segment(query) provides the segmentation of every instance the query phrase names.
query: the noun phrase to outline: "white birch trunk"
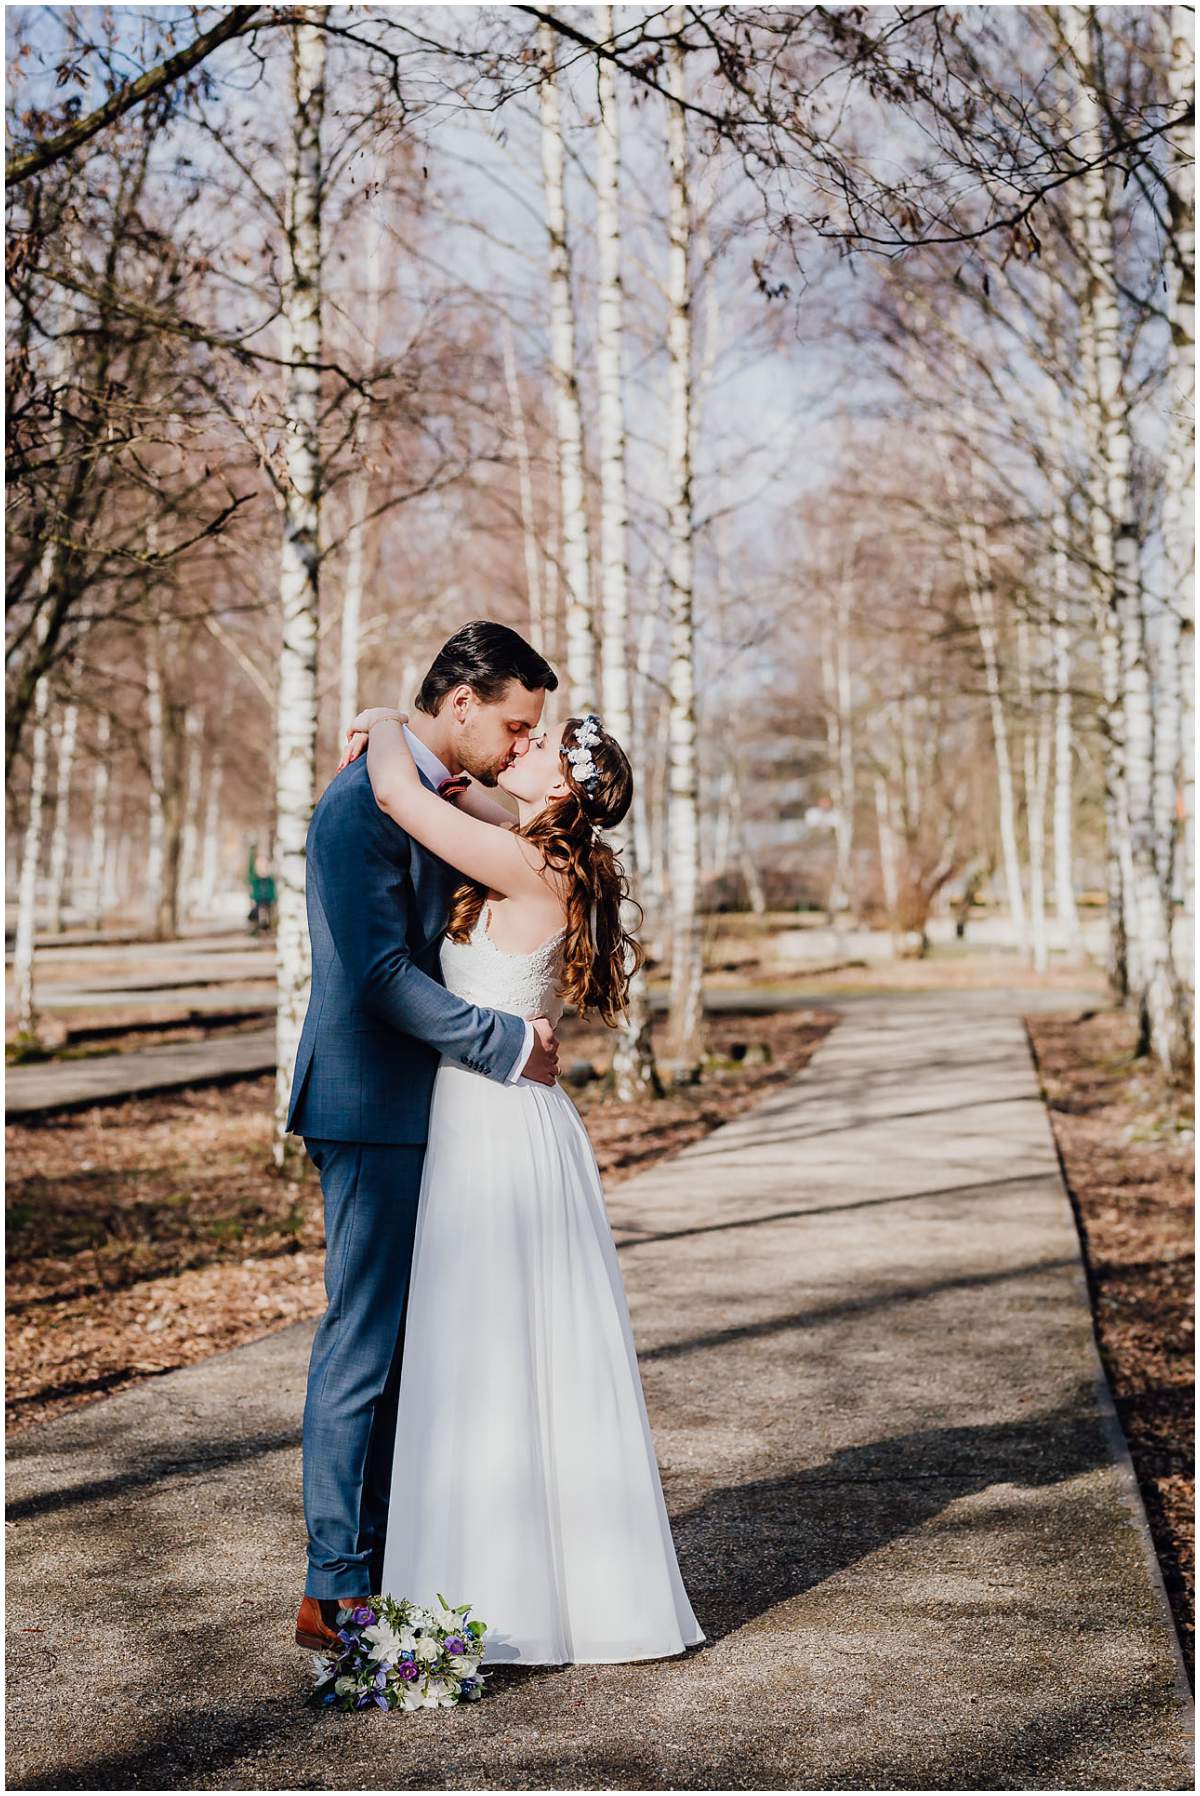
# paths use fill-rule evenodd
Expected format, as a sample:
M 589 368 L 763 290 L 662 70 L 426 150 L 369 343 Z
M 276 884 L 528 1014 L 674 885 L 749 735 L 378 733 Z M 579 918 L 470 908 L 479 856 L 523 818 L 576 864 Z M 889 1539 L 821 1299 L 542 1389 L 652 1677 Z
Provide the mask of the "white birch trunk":
M 639 626 L 631 693 L 631 737 L 630 756 L 635 776 L 635 788 L 632 812 L 636 859 L 647 904 L 656 906 L 661 902 L 662 892 L 657 882 L 651 819 L 651 770 L 653 762 L 649 737 L 651 722 L 651 707 L 649 701 L 649 676 L 657 622 L 656 608 L 647 604 Z
M 104 908 L 106 912 L 123 906 L 129 894 L 129 870 L 132 858 L 132 841 L 127 831 L 116 837 L 110 836 L 104 871 Z
M 602 629 L 601 662 L 605 721 L 608 731 L 628 750 L 632 741 L 632 703 L 630 686 L 625 412 L 622 349 L 624 327 L 620 221 L 620 140 L 617 86 L 612 62 L 599 60 L 600 113 L 597 200 L 600 276 L 598 303 L 597 364 L 599 392 Z M 642 970 L 631 977 L 627 1012 L 619 1031 L 612 1062 L 614 1092 L 626 1103 L 660 1092 L 651 1044 L 648 982 Z M 625 930 L 635 934 L 638 924 L 638 874 L 636 834 L 631 816 L 611 835 L 614 849 L 622 856 L 634 900 L 625 907 Z M 602 8 L 601 29 L 607 38 L 615 33 L 613 7 Z
M 1031 955 L 1035 972 L 1045 973 L 1048 963 L 1045 868 L 1047 800 L 1052 739 L 1052 712 L 1047 698 L 1047 683 L 1032 663 L 1031 627 L 1022 615 L 1017 622 L 1018 651 L 1023 703 L 1026 718 L 1023 745 Z
M 503 358 L 513 444 L 516 459 L 526 577 L 529 641 L 540 652 L 544 652 L 545 634 L 542 589 L 542 550 L 537 531 L 532 470 L 524 408 L 520 387 L 511 322 L 505 317 L 502 328 Z
M 198 903 L 203 910 L 211 913 L 216 900 L 220 870 L 220 803 L 223 774 L 222 764 L 214 755 L 210 765 L 205 803 Z
M 683 9 L 675 7 L 669 15 L 672 38 L 668 48 L 668 85 L 673 101 L 668 110 L 668 152 L 671 184 L 668 269 L 670 408 L 669 451 L 670 780 L 668 817 L 672 935 L 671 989 L 668 1027 L 672 1054 L 679 1076 L 695 1076 L 701 1053 L 703 960 L 699 900 L 699 787 L 695 707 L 694 572 L 694 526 L 691 435 L 692 351 L 688 166 L 684 58 L 680 42 L 684 27 Z
M 892 821 L 890 795 L 883 775 L 875 774 L 873 788 L 879 846 L 881 883 L 884 902 L 890 921 L 894 923 L 897 917 L 899 896 L 897 841 Z
M 1158 617 L 1152 661 L 1154 698 L 1153 713 L 1153 802 L 1155 857 L 1160 881 L 1169 907 L 1173 908 L 1172 896 L 1176 871 L 1177 797 L 1180 782 L 1182 685 L 1181 652 L 1183 646 L 1178 612 L 1169 601 Z
M 1058 608 L 1055 613 L 1053 628 L 1054 705 L 1054 760 L 1053 825 L 1055 883 L 1055 912 L 1061 927 L 1067 952 L 1074 959 L 1081 953 L 1081 931 L 1074 886 L 1073 828 L 1073 733 L 1071 675 L 1071 634 L 1064 609 Z
M 1061 396 L 1057 392 L 1047 395 L 1047 415 L 1052 453 L 1054 489 L 1050 657 L 1053 675 L 1053 793 L 1052 800 L 1055 912 L 1069 958 L 1078 959 L 1082 951 L 1082 939 L 1074 886 L 1073 709 L 1071 683 L 1072 657 L 1070 572 L 1070 523 L 1063 441 Z
M 310 9 L 300 9 L 292 40 L 292 135 L 287 202 L 287 257 L 283 298 L 286 348 L 292 364 L 288 380 L 287 481 L 284 489 L 280 592 L 282 621 L 276 747 L 275 871 L 277 892 L 276 973 L 277 982 L 275 1128 L 275 1164 L 284 1165 L 288 1149 L 285 1125 L 293 1070 L 308 993 L 310 965 L 305 903 L 305 844 L 315 794 L 320 517 L 320 362 L 322 354 L 321 138 L 326 40 Z
M 1195 868 L 1195 408 L 1195 208 L 1194 123 L 1189 121 L 1170 133 L 1169 198 L 1174 254 L 1167 253 L 1168 308 L 1171 325 L 1171 388 L 1164 527 L 1171 584 L 1169 604 L 1177 620 L 1180 687 L 1179 846 L 1184 913 L 1194 928 Z M 1168 74 L 1172 111 L 1177 116 L 1195 108 L 1195 37 L 1193 8 L 1173 5 L 1169 11 L 1171 41 Z M 1179 957 L 1190 966 L 1190 951 Z
M 1029 945 L 1018 841 L 1015 792 L 999 651 L 999 638 L 986 529 L 977 513 L 979 500 L 975 485 L 973 456 L 968 453 L 968 478 L 964 495 L 955 469 L 953 448 L 941 438 L 941 451 L 948 489 L 959 513 L 958 528 L 968 598 L 982 657 L 996 771 L 999 827 L 1007 897 L 1018 950 L 1025 951 Z M 974 409 L 968 406 L 966 418 L 968 441 L 974 433 Z
M 14 946 L 13 971 L 16 1034 L 33 1042 L 37 1037 L 37 1014 L 35 1000 L 35 953 L 37 885 L 43 838 L 43 816 L 48 760 L 48 719 L 50 696 L 49 683 L 44 675 L 36 684 L 33 705 L 33 726 L 30 739 L 30 784 L 19 877 L 17 917 Z M 43 591 L 50 585 L 54 562 L 54 547 L 48 543 L 43 553 L 40 574 Z M 44 627 L 43 616 L 39 621 L 39 635 Z
M 78 706 L 73 700 L 63 707 L 57 731 L 56 780 L 55 804 L 51 835 L 48 892 L 49 925 L 53 933 L 61 933 L 65 925 L 64 908 L 70 847 L 70 804 L 78 726 Z
M 185 710 L 184 733 L 183 816 L 176 901 L 176 914 L 182 921 L 194 907 L 200 824 L 202 735 L 203 717 L 198 706 L 192 705 Z
M 1132 983 L 1130 957 L 1137 943 L 1132 921 L 1133 896 L 1123 759 L 1124 728 L 1121 701 L 1119 641 L 1115 611 L 1111 603 L 1114 561 L 1112 525 L 1108 510 L 1105 433 L 1100 388 L 1093 307 L 1086 291 L 1080 317 L 1081 362 L 1084 376 L 1091 598 L 1101 677 L 1100 719 L 1103 755 L 1106 856 L 1105 865 L 1108 935 L 1106 962 L 1108 981 L 1119 1000 L 1127 999 Z M 1071 189 L 1074 226 L 1084 248 L 1083 202 L 1075 183 Z
M 822 672 L 825 691 L 827 736 L 835 812 L 835 865 L 829 901 L 830 922 L 840 932 L 851 904 L 855 786 L 854 770 L 853 693 L 850 663 L 851 549 L 847 553 L 823 638 Z
M 542 165 L 549 259 L 551 367 L 555 395 L 561 503 L 561 558 L 565 589 L 566 658 L 570 712 L 576 715 L 595 707 L 598 700 L 596 648 L 590 589 L 588 513 L 585 480 L 583 418 L 576 372 L 575 321 L 570 281 L 560 97 L 555 68 L 556 32 L 544 22 L 538 26 L 544 74 L 540 89 Z
M 348 727 L 358 710 L 358 677 L 361 623 L 365 585 L 367 518 L 370 507 L 371 484 L 370 459 L 372 413 L 370 401 L 363 401 L 365 415 L 356 424 L 354 447 L 357 468 L 352 478 L 345 582 L 341 621 L 339 676 L 339 750 Z M 371 357 L 377 358 L 380 306 L 383 277 L 384 239 L 383 194 L 376 191 L 369 203 L 365 245 L 365 296 L 363 330 Z
M 102 925 L 107 900 L 106 871 L 107 866 L 111 723 L 107 712 L 100 712 L 97 721 L 90 828 L 89 875 L 90 919 L 93 929 L 99 930 Z
M 1159 878 L 1155 854 L 1153 720 L 1137 520 L 1132 487 L 1133 447 L 1123 380 L 1114 241 L 1105 169 L 1090 167 L 1080 178 L 1087 271 L 1087 305 L 1091 319 L 1104 444 L 1108 514 L 1114 530 L 1114 553 L 1107 611 L 1114 619 L 1120 648 L 1119 675 L 1123 717 L 1123 760 L 1136 953 L 1130 957 L 1144 1040 L 1169 1075 L 1179 1074 L 1190 1052 L 1188 1015 L 1172 953 L 1170 909 Z M 1081 77 L 1076 86 L 1078 148 L 1086 163 L 1097 160 L 1102 150 L 1101 109 L 1093 84 L 1092 28 L 1098 28 L 1094 9 L 1070 8 Z
M 161 628 L 157 615 L 147 632 L 147 752 L 149 768 L 148 818 L 146 875 L 146 909 L 151 934 L 157 934 L 162 910 L 166 869 L 166 822 L 165 799 L 166 778 L 163 697 L 160 657 L 161 651 Z

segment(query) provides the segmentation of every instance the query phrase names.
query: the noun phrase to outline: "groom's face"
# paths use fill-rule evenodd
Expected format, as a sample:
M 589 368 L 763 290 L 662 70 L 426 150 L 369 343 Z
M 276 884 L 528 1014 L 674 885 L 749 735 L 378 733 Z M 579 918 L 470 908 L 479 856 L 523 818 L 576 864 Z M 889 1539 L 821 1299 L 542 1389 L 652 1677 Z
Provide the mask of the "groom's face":
M 495 785 L 498 774 L 528 750 L 530 732 L 539 727 L 545 695 L 541 689 L 530 691 L 514 678 L 498 700 L 484 702 L 470 689 L 466 687 L 467 701 L 455 707 L 457 755 L 463 769 L 484 785 Z

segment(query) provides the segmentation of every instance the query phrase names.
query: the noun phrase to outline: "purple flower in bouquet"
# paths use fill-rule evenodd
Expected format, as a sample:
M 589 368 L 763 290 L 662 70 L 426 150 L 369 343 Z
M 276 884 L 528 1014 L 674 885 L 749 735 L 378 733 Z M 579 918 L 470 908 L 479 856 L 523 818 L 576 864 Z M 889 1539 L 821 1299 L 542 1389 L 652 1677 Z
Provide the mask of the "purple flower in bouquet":
M 353 1610 L 352 1619 L 355 1624 L 362 1627 L 373 1625 L 377 1619 L 373 1609 L 365 1605 L 359 1605 Z
M 419 1678 L 420 1674 L 419 1669 L 412 1657 L 405 1657 L 399 1663 L 396 1669 L 400 1678 L 406 1682 L 412 1682 Z
M 467 1650 L 466 1642 L 461 1636 L 453 1635 L 448 1638 L 445 1643 L 445 1651 L 454 1656 L 463 1656 Z

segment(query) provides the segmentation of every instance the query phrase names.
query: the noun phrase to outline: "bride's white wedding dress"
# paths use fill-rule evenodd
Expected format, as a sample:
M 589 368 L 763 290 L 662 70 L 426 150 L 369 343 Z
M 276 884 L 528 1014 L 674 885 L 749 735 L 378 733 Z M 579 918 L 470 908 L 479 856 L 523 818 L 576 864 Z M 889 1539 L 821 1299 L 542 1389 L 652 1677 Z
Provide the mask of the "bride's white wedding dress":
M 564 1090 L 522 1080 L 507 1086 L 443 1060 L 435 1082 L 415 1238 L 384 1559 L 383 1591 L 423 1603 L 468 1601 L 489 1629 L 485 1663 L 609 1662 L 669 1656 L 703 1640 L 678 1570 L 636 1359 L 626 1300 L 594 1155 L 580 1117 Z M 466 999 L 528 1018 L 561 1016 L 562 932 L 529 954 L 509 954 L 491 942 L 486 905 L 468 943 L 444 942 L 440 956 L 446 986 Z

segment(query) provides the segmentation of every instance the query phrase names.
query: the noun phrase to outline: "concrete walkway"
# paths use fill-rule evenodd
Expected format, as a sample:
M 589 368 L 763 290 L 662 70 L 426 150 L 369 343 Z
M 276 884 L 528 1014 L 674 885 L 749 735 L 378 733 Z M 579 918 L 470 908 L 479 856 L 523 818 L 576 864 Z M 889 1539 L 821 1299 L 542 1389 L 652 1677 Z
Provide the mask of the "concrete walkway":
M 1129 1463 L 1098 1368 L 1076 1235 L 1022 1028 L 1012 1005 L 998 995 L 851 1006 L 806 1073 L 755 1111 L 613 1193 L 611 1205 L 682 1569 L 709 1644 L 681 1661 L 498 1673 L 484 1703 L 462 1712 L 344 1718 L 301 1710 L 310 1664 L 289 1640 L 303 1572 L 299 1429 L 312 1324 L 298 1325 L 31 1430 L 11 1442 L 8 1476 L 8 1780 L 11 1788 L 361 1788 L 1190 1789 L 1189 1702 Z
M 73 1060 L 38 1063 L 8 1069 L 5 1082 L 6 1110 L 10 1118 L 77 1107 L 138 1094 L 218 1082 L 273 1070 L 277 1053 L 274 1027 L 232 1035 Z

